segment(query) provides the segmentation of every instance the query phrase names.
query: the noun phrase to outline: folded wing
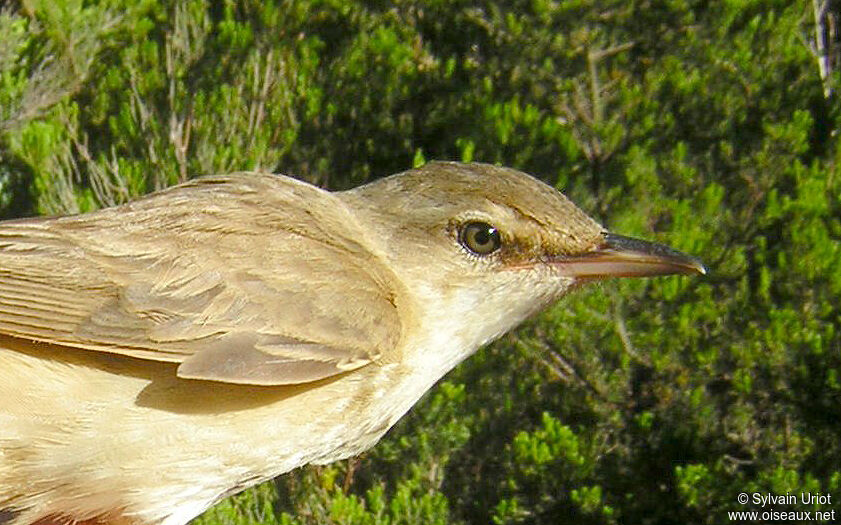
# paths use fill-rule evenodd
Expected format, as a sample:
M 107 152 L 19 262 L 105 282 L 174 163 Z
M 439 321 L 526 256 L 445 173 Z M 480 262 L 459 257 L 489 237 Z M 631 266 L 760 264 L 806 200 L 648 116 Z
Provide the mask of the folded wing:
M 293 179 L 256 173 L 200 179 L 130 204 L 85 215 L 52 219 L 32 219 L 0 223 L 0 334 L 91 351 L 109 352 L 144 359 L 179 363 L 179 377 L 249 384 L 272 385 L 302 383 L 329 377 L 387 357 L 396 350 L 402 331 L 397 310 L 399 287 L 392 273 L 364 242 L 364 235 L 350 212 L 331 194 Z

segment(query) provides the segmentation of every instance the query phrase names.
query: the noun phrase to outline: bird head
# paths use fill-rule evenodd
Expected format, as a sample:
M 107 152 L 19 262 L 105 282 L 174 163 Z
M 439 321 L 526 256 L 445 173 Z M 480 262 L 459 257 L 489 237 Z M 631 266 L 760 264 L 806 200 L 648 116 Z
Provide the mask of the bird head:
M 675 274 L 704 274 L 706 270 L 700 260 L 662 245 L 610 233 L 558 191 L 533 177 L 513 169 L 478 163 L 432 162 L 422 167 L 391 176 L 344 193 L 343 197 L 369 219 L 376 241 L 401 279 L 440 316 L 476 317 L 476 324 L 490 324 L 494 327 L 478 338 L 483 342 L 499 335 L 557 299 L 578 283 L 613 277 L 633 277 Z

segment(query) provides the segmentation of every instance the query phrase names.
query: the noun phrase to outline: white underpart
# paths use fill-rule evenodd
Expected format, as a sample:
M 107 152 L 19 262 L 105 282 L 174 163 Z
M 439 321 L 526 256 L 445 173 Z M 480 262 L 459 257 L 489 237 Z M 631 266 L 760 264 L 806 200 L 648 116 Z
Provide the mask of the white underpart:
M 0 367 L 31 387 L 25 394 L 0 383 L 0 412 L 3 416 L 0 438 L 0 509 L 5 496 L 17 488 L 14 479 L 35 480 L 30 492 L 32 499 L 14 500 L 16 504 L 48 516 L 53 508 L 71 509 L 82 518 L 115 501 L 123 502 L 120 512 L 145 523 L 183 525 L 236 487 L 244 487 L 308 463 L 326 463 L 358 453 L 372 446 L 433 384 L 482 345 L 508 331 L 566 290 L 572 280 L 547 274 L 545 280 L 530 278 L 527 283 L 516 271 L 500 272 L 481 286 L 453 286 L 443 294 L 419 280 L 413 288 L 418 321 L 405 340 L 401 361 L 373 364 L 317 388 L 302 388 L 293 396 L 251 406 L 245 401 L 242 407 L 206 413 L 207 405 L 230 402 L 231 387 L 176 379 L 173 365 L 145 363 L 140 373 L 73 365 L 21 353 L 0 350 Z M 3 462 L 4 451 L 27 450 L 26 462 Z M 171 400 L 196 403 L 196 410 L 173 410 L 163 405 Z M 157 387 L 160 396 L 155 403 L 144 402 Z M 67 480 L 69 489 L 54 486 L 53 479 Z M 139 366 L 115 358 L 114 366 Z M 80 358 L 103 359 L 101 355 L 80 353 Z M 109 391 L 112 397 L 106 404 L 98 395 Z M 64 420 L 55 420 L 55 414 L 65 414 Z M 39 497 L 39 490 L 52 491 Z
M 408 344 L 404 365 L 412 371 L 390 395 L 394 422 L 413 406 L 424 393 L 446 374 L 485 344 L 496 339 L 520 324 L 528 317 L 565 293 L 573 283 L 575 279 L 560 276 L 544 269 L 544 280 L 524 279 L 524 271 L 515 270 L 497 273 L 495 280 L 490 280 L 486 286 L 453 288 L 448 295 L 442 297 L 439 291 L 422 283 L 414 287 L 415 296 L 421 298 L 420 304 L 437 306 L 421 310 L 422 326 L 431 328 L 422 329 Z M 469 315 L 471 322 L 465 322 Z

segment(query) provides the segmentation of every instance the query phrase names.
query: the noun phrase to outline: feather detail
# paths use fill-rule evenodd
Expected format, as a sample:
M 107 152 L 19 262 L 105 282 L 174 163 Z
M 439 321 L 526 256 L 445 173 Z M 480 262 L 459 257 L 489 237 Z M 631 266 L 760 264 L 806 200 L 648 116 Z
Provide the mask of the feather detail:
M 84 215 L 51 219 L 40 218 L 8 222 L 0 226 L 0 334 L 83 349 L 126 355 L 143 359 L 181 363 L 179 376 L 225 382 L 270 385 L 301 383 L 322 379 L 369 363 L 395 350 L 401 329 L 394 301 L 397 281 L 389 269 L 364 244 L 364 233 L 341 201 L 329 193 L 290 178 L 258 174 L 237 174 L 201 179 L 122 206 Z

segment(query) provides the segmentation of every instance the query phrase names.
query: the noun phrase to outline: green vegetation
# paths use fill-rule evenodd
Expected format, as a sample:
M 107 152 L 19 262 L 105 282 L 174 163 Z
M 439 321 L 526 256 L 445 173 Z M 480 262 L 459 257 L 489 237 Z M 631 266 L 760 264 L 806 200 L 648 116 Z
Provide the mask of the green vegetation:
M 823 492 L 841 499 L 841 182 L 836 25 L 840 14 L 829 10 L 816 19 L 812 4 L 762 0 L 735 2 L 608 0 L 365 2 L 349 0 L 225 1 L 23 0 L 0 9 L 0 212 L 5 216 L 82 211 L 116 203 L 199 174 L 257 169 L 288 173 L 333 189 L 346 188 L 429 159 L 476 160 L 514 166 L 555 184 L 614 231 L 660 241 L 703 257 L 712 270 L 709 277 L 610 282 L 579 292 L 473 357 L 425 397 L 375 449 L 351 461 L 298 471 L 223 502 L 199 519 L 199 523 L 358 524 L 536 523 L 617 524 L 725 523 L 727 510 L 750 510 L 735 501 L 739 492 Z M 829 54 L 823 68 L 815 51 L 820 41 Z M 801 504 L 776 510 L 818 510 Z

